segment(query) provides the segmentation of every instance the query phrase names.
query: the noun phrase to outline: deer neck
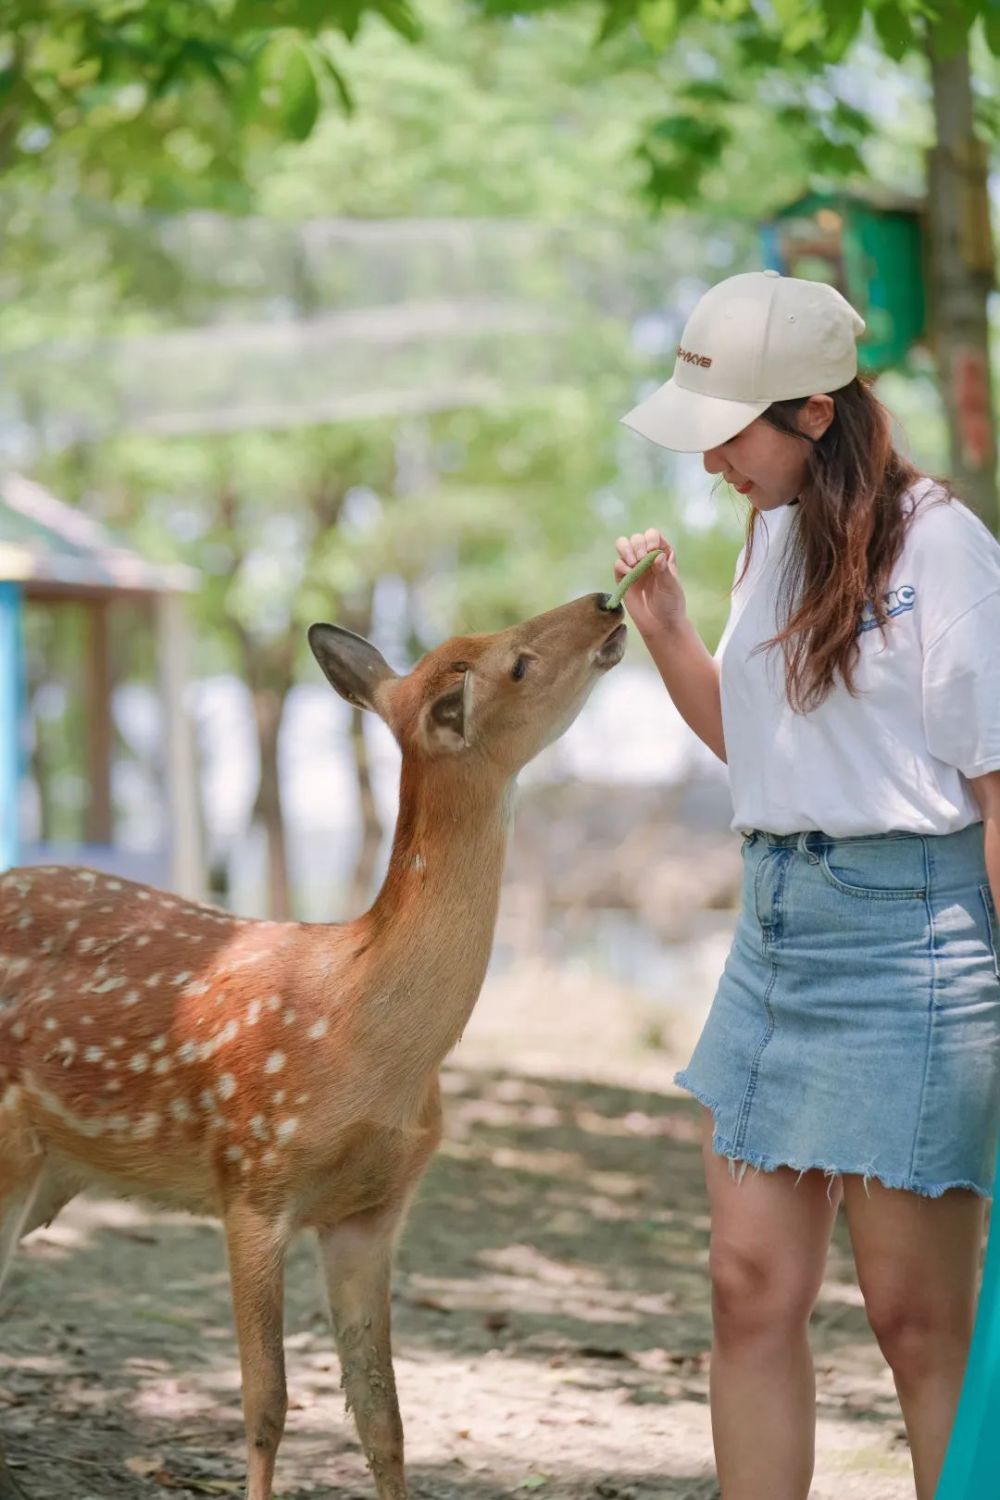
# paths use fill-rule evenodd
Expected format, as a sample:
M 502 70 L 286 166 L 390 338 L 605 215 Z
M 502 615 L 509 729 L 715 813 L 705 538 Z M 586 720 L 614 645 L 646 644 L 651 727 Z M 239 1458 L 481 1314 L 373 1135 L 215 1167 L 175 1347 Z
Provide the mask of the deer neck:
M 495 928 L 514 790 L 514 779 L 487 780 L 480 769 L 474 777 L 461 766 L 436 767 L 432 778 L 404 758 L 401 778 L 399 814 L 386 878 L 371 911 L 361 921 L 370 966 L 364 987 L 369 1000 L 368 1033 L 405 1058 L 407 1068 L 436 1068 L 459 1039 L 477 999 L 487 969 Z

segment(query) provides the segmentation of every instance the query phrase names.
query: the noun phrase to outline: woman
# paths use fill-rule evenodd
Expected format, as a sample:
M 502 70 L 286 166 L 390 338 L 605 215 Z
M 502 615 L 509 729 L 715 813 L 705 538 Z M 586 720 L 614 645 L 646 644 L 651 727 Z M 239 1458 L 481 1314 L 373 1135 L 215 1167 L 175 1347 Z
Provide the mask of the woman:
M 1000 905 L 1000 546 L 968 509 L 894 451 L 887 414 L 857 375 L 856 340 L 865 324 L 833 288 L 765 272 L 730 277 L 703 296 L 686 325 L 672 379 L 623 420 L 663 447 L 704 453 L 704 466 L 750 500 L 748 531 L 725 633 L 713 658 L 688 619 L 674 551 L 657 529 L 617 540 L 617 579 L 655 546 L 664 552 L 627 593 L 626 604 L 682 717 L 729 767 L 736 829 L 744 831 L 742 912 L 718 992 L 689 1065 L 675 1080 L 704 1104 L 704 1160 L 711 1213 L 713 1437 L 723 1500 L 806 1500 L 814 1464 L 815 1384 L 806 1327 L 821 1284 L 836 1209 L 843 1200 L 866 1314 L 893 1374 L 909 1438 L 918 1500 L 932 1500 L 953 1421 L 974 1319 L 978 1258 L 1000 1124 L 1000 988 L 996 910 Z

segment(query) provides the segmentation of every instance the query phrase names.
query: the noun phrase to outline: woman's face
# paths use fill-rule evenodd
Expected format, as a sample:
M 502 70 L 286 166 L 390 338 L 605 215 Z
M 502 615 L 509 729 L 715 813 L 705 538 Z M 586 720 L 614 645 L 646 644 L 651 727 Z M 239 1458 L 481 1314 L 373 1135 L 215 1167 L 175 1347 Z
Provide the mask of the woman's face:
M 757 509 L 764 511 L 775 509 L 788 503 L 799 495 L 808 478 L 808 443 L 776 429 L 762 417 L 756 419 L 729 441 L 706 451 L 703 456 L 705 470 L 712 475 L 720 474 Z M 812 396 L 795 414 L 800 430 L 814 440 L 824 433 L 834 416 L 834 403 L 829 395 Z

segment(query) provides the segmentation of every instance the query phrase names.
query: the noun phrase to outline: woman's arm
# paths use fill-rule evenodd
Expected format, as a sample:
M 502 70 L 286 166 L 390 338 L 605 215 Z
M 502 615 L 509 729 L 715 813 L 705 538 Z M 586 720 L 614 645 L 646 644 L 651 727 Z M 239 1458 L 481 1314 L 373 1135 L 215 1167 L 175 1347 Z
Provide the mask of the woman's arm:
M 1000 914 L 1000 769 L 969 780 L 970 787 L 982 811 L 984 827 L 985 858 L 990 887 L 996 909 Z

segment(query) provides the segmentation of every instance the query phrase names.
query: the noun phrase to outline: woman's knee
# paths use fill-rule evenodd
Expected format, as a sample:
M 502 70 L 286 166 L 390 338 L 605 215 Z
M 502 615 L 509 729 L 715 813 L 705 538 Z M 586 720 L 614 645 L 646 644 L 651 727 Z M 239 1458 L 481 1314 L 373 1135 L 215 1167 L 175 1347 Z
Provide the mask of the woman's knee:
M 955 1299 L 942 1288 L 939 1296 L 909 1287 L 867 1289 L 864 1294 L 867 1318 L 884 1357 L 895 1374 L 904 1378 L 917 1379 L 965 1357 L 972 1337 L 974 1309 L 966 1299 Z
M 736 1239 L 713 1237 L 710 1253 L 710 1269 L 714 1326 L 717 1337 L 755 1340 L 772 1338 L 785 1339 L 806 1327 L 817 1296 L 816 1279 L 811 1267 L 807 1268 L 773 1244 L 742 1244 Z

